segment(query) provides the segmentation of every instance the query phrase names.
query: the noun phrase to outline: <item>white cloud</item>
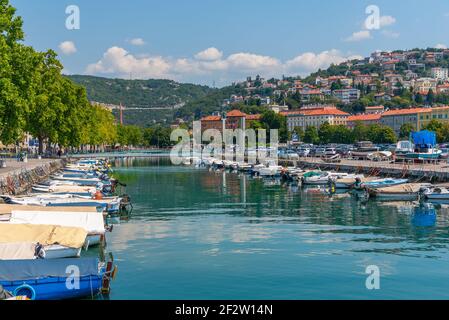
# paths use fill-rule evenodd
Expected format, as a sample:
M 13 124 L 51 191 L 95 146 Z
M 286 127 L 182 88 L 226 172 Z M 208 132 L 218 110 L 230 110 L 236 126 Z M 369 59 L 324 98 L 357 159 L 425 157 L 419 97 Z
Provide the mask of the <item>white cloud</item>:
M 276 59 L 271 57 L 248 53 L 236 53 L 231 55 L 226 59 L 230 66 L 230 67 L 237 68 L 243 70 L 261 70 L 275 68 L 280 66 L 280 62 Z
M 214 47 L 211 47 L 207 49 L 196 54 L 195 57 L 195 58 L 199 60 L 212 61 L 218 60 L 222 58 L 223 54 L 224 53 L 220 51 Z
M 209 52 L 208 54 L 186 58 L 172 59 L 174 58 L 146 55 L 133 55 L 121 47 L 112 47 L 105 52 L 102 58 L 95 63 L 89 65 L 86 69 L 87 74 L 96 74 L 127 78 L 132 74 L 133 78 L 145 79 L 150 78 L 158 78 L 171 79 L 179 81 L 192 81 L 204 83 L 209 80 L 220 80 L 221 83 L 226 84 L 237 79 L 244 79 L 247 75 L 260 74 L 266 77 L 289 75 L 305 75 L 311 72 L 328 67 L 332 63 L 336 64 L 353 59 L 361 59 L 361 56 L 345 55 L 334 49 L 317 53 L 310 52 L 304 53 L 284 62 L 274 57 L 245 52 L 234 53 L 226 57 L 221 54 L 217 56 L 218 48 L 214 56 L 213 51 L 207 49 L 201 53 Z
M 436 47 L 434 48 L 439 49 L 447 49 L 447 46 L 444 44 L 438 44 L 434 46 Z
M 349 37 L 345 39 L 346 41 L 351 42 L 361 41 L 364 40 L 369 39 L 371 38 L 371 34 L 369 30 L 360 30 L 362 31 L 355 32 Z
M 362 26 L 360 31 L 355 32 L 350 36 L 345 39 L 345 41 L 350 42 L 354 42 L 366 40 L 372 38 L 372 31 L 377 31 L 374 29 L 368 29 L 366 20 Z M 381 16 L 379 20 L 379 28 L 376 30 L 379 30 L 385 27 L 390 26 L 396 23 L 396 18 L 392 16 L 387 15 L 385 16 Z M 382 34 L 388 37 L 393 38 L 397 38 L 401 35 L 396 32 L 386 30 L 382 30 Z
M 147 57 L 137 58 L 122 48 L 118 47 L 112 47 L 105 52 L 102 58 L 97 63 L 91 64 L 87 67 L 86 72 L 90 74 L 113 74 L 122 77 L 128 77 L 131 73 L 134 77 L 141 78 L 167 78 L 170 67 L 170 64 L 163 58 L 158 56 L 154 57 Z
M 141 46 L 145 45 L 145 41 L 141 38 L 135 38 L 133 39 L 132 39 L 129 41 L 132 45 L 137 46 Z
M 396 23 L 396 18 L 395 18 L 391 16 L 381 16 L 380 19 L 380 28 L 382 28 L 393 24 Z
M 59 48 L 63 54 L 68 55 L 69 55 L 73 54 L 77 52 L 77 49 L 74 43 L 75 42 L 69 41 L 65 41 L 61 43 L 60 42 Z
M 303 74 L 306 72 L 313 72 L 317 70 L 326 68 L 332 64 L 339 64 L 345 61 L 350 60 L 357 59 L 361 59 L 364 57 L 356 55 L 350 56 L 345 56 L 341 54 L 341 52 L 335 49 L 331 49 L 333 50 L 326 51 L 316 54 L 312 52 L 308 52 L 298 56 L 286 62 L 286 71 L 291 73 L 297 71 Z

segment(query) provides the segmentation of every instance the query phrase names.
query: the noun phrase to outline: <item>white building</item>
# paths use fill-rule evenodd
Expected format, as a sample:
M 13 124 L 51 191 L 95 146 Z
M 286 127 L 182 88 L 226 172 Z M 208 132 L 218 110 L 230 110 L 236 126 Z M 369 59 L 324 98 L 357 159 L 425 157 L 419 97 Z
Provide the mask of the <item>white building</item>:
M 439 80 L 445 81 L 449 76 L 449 70 L 448 68 L 444 68 L 436 67 L 431 69 L 431 74 L 432 78 Z

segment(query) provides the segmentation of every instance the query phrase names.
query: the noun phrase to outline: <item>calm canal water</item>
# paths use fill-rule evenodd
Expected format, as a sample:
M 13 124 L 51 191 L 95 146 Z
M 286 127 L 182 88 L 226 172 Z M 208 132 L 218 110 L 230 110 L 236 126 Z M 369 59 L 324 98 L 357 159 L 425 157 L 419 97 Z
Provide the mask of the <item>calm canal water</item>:
M 121 160 L 116 162 L 116 175 L 128 185 L 127 191 L 132 197 L 134 209 L 131 219 L 116 226 L 113 233 L 108 235 L 108 250 L 114 253 L 119 270 L 110 299 L 418 299 L 449 299 L 449 211 L 444 208 L 438 210 L 436 217 L 414 215 L 412 203 L 380 203 L 373 201 L 364 203 L 348 195 L 339 195 L 332 198 L 307 193 L 290 185 L 274 181 L 267 181 L 233 173 L 210 172 L 206 169 L 171 166 L 167 158 Z M 380 290 L 366 290 L 366 266 L 375 265 L 381 269 Z

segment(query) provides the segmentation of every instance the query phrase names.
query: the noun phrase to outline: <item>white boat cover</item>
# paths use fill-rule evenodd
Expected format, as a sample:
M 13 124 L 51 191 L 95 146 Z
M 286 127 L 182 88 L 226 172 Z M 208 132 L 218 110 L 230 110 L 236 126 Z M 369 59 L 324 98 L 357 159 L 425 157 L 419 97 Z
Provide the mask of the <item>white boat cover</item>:
M 0 281 L 21 281 L 37 279 L 42 279 L 50 277 L 56 277 L 65 278 L 72 275 L 73 266 L 77 267 L 80 276 L 99 275 L 99 261 L 95 258 L 82 258 L 80 259 L 74 259 L 30 260 L 8 261 L 0 261 Z
M 56 225 L 66 227 L 73 227 L 82 228 L 88 232 L 88 234 L 103 234 L 105 231 L 103 214 L 98 212 L 74 212 L 62 211 L 58 212 L 41 210 L 43 211 L 29 211 L 13 210 L 10 218 L 9 223 L 16 224 L 45 225 Z
M 6 223 L 0 223 L 0 243 L 34 242 L 39 243 L 45 246 L 58 244 L 67 247 L 77 249 L 83 247 L 87 236 L 87 231 L 81 228 L 66 227 L 51 225 L 21 225 Z
M 74 212 L 98 212 L 96 208 L 87 206 L 88 207 L 78 207 L 74 206 L 64 207 L 46 207 L 43 210 L 42 206 L 36 206 L 16 205 L 4 204 L 0 204 L 0 220 L 2 215 L 10 215 L 14 210 L 25 211 L 46 211 L 64 213 L 65 211 Z
M 0 243 L 0 260 L 30 260 L 35 258 L 36 243 L 30 242 L 22 242 L 18 243 Z

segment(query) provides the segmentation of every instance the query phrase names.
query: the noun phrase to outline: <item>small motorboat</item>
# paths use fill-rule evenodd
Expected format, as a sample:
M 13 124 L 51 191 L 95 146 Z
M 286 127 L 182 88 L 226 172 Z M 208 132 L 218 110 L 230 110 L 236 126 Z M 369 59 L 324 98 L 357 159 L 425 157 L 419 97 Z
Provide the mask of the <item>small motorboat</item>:
M 275 161 L 267 161 L 265 166 L 260 168 L 258 172 L 259 176 L 264 177 L 269 177 L 280 176 L 283 169 L 283 167 L 278 165 L 277 165 Z
M 325 185 L 329 183 L 330 181 L 334 181 L 336 180 L 356 176 L 354 175 L 350 175 L 347 173 L 324 172 L 323 172 L 312 172 L 304 175 L 303 179 L 303 183 L 306 185 Z
M 449 189 L 448 187 L 438 186 L 430 186 L 426 187 L 421 190 L 421 194 L 427 199 L 432 200 L 449 200 Z
M 354 175 L 356 176 L 351 176 L 336 180 L 335 183 L 335 187 L 338 189 L 352 189 L 356 184 L 357 183 L 363 183 L 371 181 L 378 179 L 378 177 L 365 177 L 362 175 Z
M 367 192 L 369 193 L 370 197 L 374 197 L 380 200 L 389 201 L 387 200 L 398 201 L 414 201 L 419 200 L 419 195 L 421 188 L 426 184 L 414 183 L 409 183 L 405 184 L 379 188 L 370 189 L 372 188 L 367 188 Z
M 66 227 L 73 227 L 86 229 L 88 246 L 92 246 L 99 245 L 102 239 L 104 239 L 106 231 L 103 214 L 100 212 L 92 212 L 70 211 L 70 207 L 64 210 L 56 211 L 55 210 L 47 211 L 43 208 L 39 211 L 20 210 L 20 205 L 14 210 L 13 210 L 9 216 L 9 220 L 5 221 L 0 221 L 0 223 L 33 225 L 56 225 Z
M 379 152 L 374 152 L 369 154 L 367 157 L 368 160 L 375 161 L 386 161 L 391 159 L 393 154 L 392 152 L 388 151 L 377 151 Z
M 39 247 L 38 254 L 46 259 L 51 259 L 75 257 L 79 257 L 81 253 L 81 249 L 85 246 L 87 237 L 87 231 L 82 228 L 55 226 L 57 225 L 38 225 L 22 224 L 0 223 L 0 243 L 5 251 L 12 252 L 8 245 L 15 244 L 32 243 L 37 247 Z
M 29 260 L 0 261 L 0 285 L 14 296 L 25 296 L 31 300 L 61 300 L 70 299 L 93 298 L 103 292 L 108 292 L 111 280 L 115 277 L 116 269 L 112 261 L 102 262 L 95 258 L 81 258 L 83 259 Z M 77 278 L 76 284 L 71 280 L 75 275 Z
M 355 188 L 362 189 L 368 188 L 370 189 L 374 189 L 387 187 L 399 185 L 404 184 L 408 182 L 408 179 L 398 179 L 384 178 L 386 179 L 381 179 L 365 182 L 360 184 L 360 186 Z

